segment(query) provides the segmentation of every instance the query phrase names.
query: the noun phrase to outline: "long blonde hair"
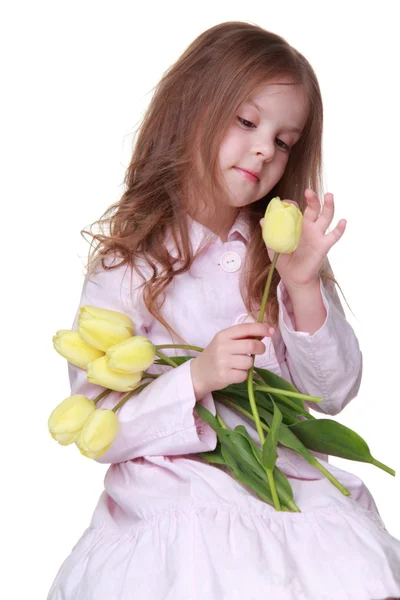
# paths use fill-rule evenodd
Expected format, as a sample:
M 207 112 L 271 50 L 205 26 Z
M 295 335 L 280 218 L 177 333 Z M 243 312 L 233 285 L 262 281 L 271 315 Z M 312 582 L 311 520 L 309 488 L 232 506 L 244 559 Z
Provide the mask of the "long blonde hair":
M 112 268 L 127 264 L 142 277 L 144 301 L 149 312 L 169 329 L 160 312 L 168 285 L 176 275 L 188 271 L 194 259 L 187 229 L 187 202 L 186 193 L 188 182 L 201 198 L 218 199 L 224 192 L 218 173 L 218 154 L 221 143 L 235 118 L 237 109 L 259 85 L 279 77 L 303 87 L 308 101 L 309 112 L 301 138 L 291 150 L 284 176 L 266 196 L 242 210 L 246 211 L 252 227 L 241 284 L 241 292 L 248 311 L 252 314 L 259 307 L 270 262 L 258 222 L 273 196 L 294 199 L 304 211 L 304 189 L 310 187 L 319 195 L 322 188 L 322 141 L 323 107 L 317 78 L 309 62 L 281 37 L 258 26 L 242 22 L 227 22 L 215 26 L 198 36 L 175 63 L 166 72 L 157 86 L 140 127 L 132 157 L 124 178 L 125 190 L 120 200 L 109 207 L 99 220 L 80 233 L 92 237 L 87 266 L 89 274 L 100 261 L 103 268 Z M 271 324 L 276 324 L 278 311 L 276 293 L 279 276 L 275 273 L 266 315 Z M 146 278 L 136 263 L 139 255 L 151 266 L 151 276 Z M 172 256 L 165 242 L 168 232 L 176 248 Z M 105 266 L 105 257 L 119 256 L 119 262 Z M 202 175 L 195 167 L 198 158 L 204 167 Z M 101 232 L 91 233 L 96 225 Z

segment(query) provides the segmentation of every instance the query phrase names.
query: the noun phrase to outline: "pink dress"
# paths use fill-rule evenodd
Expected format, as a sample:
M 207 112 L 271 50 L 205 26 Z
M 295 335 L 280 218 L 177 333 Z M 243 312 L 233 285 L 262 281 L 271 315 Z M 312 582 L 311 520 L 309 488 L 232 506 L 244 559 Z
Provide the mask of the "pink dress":
M 98 462 L 110 463 L 103 490 L 89 525 L 60 568 L 48 596 L 48 600 L 257 600 L 377 600 L 400 595 L 400 541 L 391 536 L 384 526 L 370 492 L 359 478 L 324 461 L 324 465 L 351 491 L 351 497 L 345 497 L 317 470 L 290 449 L 279 448 L 278 467 L 289 477 L 300 513 L 278 512 L 236 481 L 225 469 L 204 463 L 195 454 L 214 449 L 217 440 L 213 431 L 193 413 L 195 400 L 188 362 L 177 368 L 152 367 L 153 372 L 166 372 L 123 406 L 118 413 L 121 425 L 117 439 Z M 247 313 L 239 291 L 239 279 L 249 234 L 245 220 L 239 216 L 225 243 L 215 237 L 196 259 L 190 271 L 175 278 L 168 291 L 162 313 L 178 335 L 173 339 L 145 309 L 135 274 L 133 283 L 127 266 L 97 273 L 84 285 L 80 305 L 88 304 L 128 313 L 136 326 L 135 334 L 148 336 L 154 344 L 185 343 L 205 347 L 218 331 L 246 320 Z M 264 338 L 266 353 L 256 358 L 256 364 L 291 380 L 301 392 L 325 398 L 316 409 L 331 416 L 340 412 L 358 391 L 361 375 L 361 356 L 356 336 L 344 316 L 336 293 L 328 294 L 321 284 L 327 315 L 324 325 L 313 335 L 294 331 L 289 300 L 281 283 L 279 287 L 280 325 L 272 341 Z M 210 393 L 201 402 L 215 414 L 216 405 L 229 428 L 243 423 L 256 441 L 257 435 L 251 424 L 226 407 L 214 402 Z M 103 388 L 87 383 L 85 371 L 69 365 L 71 392 L 95 397 Z M 210 231 L 191 221 L 191 241 L 195 251 Z M 124 394 L 113 392 L 98 405 L 111 409 Z M 165 350 L 172 355 L 185 353 Z

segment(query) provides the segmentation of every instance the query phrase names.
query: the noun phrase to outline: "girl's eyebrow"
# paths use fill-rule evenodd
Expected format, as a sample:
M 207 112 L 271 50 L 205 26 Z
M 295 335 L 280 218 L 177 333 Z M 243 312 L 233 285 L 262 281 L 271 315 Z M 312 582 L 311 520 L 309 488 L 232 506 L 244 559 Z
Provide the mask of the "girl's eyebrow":
M 255 107 L 260 113 L 264 112 L 262 108 L 253 100 L 249 100 L 245 102 L 245 104 L 249 104 Z M 296 127 L 290 127 L 289 129 L 285 128 L 288 132 L 292 132 L 300 134 L 302 133 L 302 130 Z

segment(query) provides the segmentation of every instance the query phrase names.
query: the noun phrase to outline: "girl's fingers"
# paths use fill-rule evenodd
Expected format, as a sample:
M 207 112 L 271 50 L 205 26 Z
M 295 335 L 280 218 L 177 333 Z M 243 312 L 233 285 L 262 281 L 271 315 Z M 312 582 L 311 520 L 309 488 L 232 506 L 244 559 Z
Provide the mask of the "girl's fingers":
M 254 339 L 249 339 L 245 340 L 236 340 L 232 343 L 230 352 L 234 355 L 262 354 L 266 351 L 266 347 L 260 340 Z
M 326 193 L 324 199 L 324 204 L 320 216 L 318 220 L 318 224 L 322 232 L 325 233 L 328 228 L 332 222 L 334 215 L 335 210 L 334 207 L 334 198 L 332 193 Z
M 328 245 L 327 253 L 330 249 L 336 243 L 337 243 L 342 236 L 346 228 L 347 223 L 345 219 L 341 219 L 335 228 L 335 229 L 330 232 L 331 233 L 326 234 L 325 239 Z
M 224 330 L 220 331 L 218 335 L 222 341 L 222 338 L 232 340 L 237 340 L 250 338 L 257 337 L 263 337 L 273 335 L 274 331 L 272 327 L 271 329 L 267 324 L 263 323 L 251 322 L 253 323 L 245 323 L 231 326 Z
M 253 360 L 251 356 L 243 355 L 233 355 L 230 359 L 229 363 L 229 367 L 232 369 L 247 371 L 253 366 Z
M 304 213 L 304 220 L 312 222 L 315 222 L 318 218 L 320 214 L 321 208 L 321 204 L 319 199 L 315 192 L 308 188 L 307 188 L 304 193 L 307 203 Z

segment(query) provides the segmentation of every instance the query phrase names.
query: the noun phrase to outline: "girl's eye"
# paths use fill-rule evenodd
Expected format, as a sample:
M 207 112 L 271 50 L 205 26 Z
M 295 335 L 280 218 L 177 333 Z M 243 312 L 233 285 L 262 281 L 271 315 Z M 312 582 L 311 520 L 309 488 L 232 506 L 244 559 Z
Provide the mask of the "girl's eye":
M 238 116 L 237 118 L 240 123 L 246 128 L 255 128 L 256 126 L 255 124 Z M 278 137 L 276 141 L 278 146 L 279 147 L 288 152 L 290 151 L 290 147 L 284 142 L 280 139 Z
M 251 122 L 241 118 L 241 117 L 238 116 L 237 118 L 241 124 L 245 126 L 247 128 L 251 128 L 256 126 Z
M 277 137 L 277 142 L 278 146 L 287 151 L 291 150 L 290 149 L 290 147 L 288 145 L 278 138 Z

